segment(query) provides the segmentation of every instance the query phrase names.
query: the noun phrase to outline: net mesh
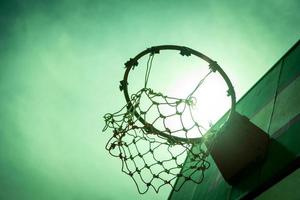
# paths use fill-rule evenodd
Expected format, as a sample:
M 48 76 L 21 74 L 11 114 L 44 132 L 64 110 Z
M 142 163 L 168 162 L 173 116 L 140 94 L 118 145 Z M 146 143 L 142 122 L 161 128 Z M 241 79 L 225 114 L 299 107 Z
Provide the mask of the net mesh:
M 111 129 L 113 133 L 106 146 L 111 155 L 120 158 L 122 162 L 122 171 L 132 177 L 140 193 L 146 193 L 151 186 L 157 193 L 162 186 L 167 185 L 171 186 L 173 190 L 178 191 L 186 181 L 192 181 L 196 183 L 202 182 L 204 176 L 204 172 L 210 165 L 206 159 L 208 154 L 203 143 L 203 134 L 207 131 L 193 118 L 193 109 L 196 99 L 191 96 L 185 99 L 170 97 L 155 92 L 148 88 L 143 88 L 135 94 L 131 96 L 130 101 L 122 109 L 115 113 L 109 113 L 104 116 L 105 120 L 105 126 L 103 130 Z M 187 153 L 189 155 L 186 161 Z M 177 184 L 174 183 L 177 178 Z

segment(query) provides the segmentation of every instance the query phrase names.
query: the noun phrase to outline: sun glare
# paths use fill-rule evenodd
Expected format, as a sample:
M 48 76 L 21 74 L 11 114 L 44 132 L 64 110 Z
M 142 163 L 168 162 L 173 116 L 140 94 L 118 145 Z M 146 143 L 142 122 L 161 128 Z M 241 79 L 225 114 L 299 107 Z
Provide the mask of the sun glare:
M 195 120 L 204 128 L 204 132 L 206 131 L 222 117 L 230 108 L 231 103 L 230 99 L 227 95 L 228 88 L 225 82 L 220 75 L 216 72 L 210 74 L 192 96 L 194 100 L 194 104 L 191 108 L 192 114 Z M 168 95 L 175 97 L 180 97 L 187 98 L 182 95 L 187 95 L 195 88 L 198 83 L 204 76 L 203 71 L 199 70 L 195 70 L 188 73 L 180 75 L 183 77 L 177 81 L 172 84 L 168 91 Z M 175 120 L 173 124 L 175 127 Z

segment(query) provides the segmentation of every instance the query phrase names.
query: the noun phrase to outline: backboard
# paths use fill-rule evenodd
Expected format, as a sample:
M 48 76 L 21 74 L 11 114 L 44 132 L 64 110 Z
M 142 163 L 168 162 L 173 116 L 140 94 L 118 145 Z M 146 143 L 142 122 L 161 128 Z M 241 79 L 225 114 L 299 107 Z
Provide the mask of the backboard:
M 214 162 L 210 159 L 212 164 L 210 169 L 206 173 L 206 179 L 199 185 L 188 181 L 179 192 L 172 191 L 168 200 L 177 200 L 184 199 L 188 200 L 205 199 L 213 200 L 214 199 L 266 199 L 270 198 L 291 199 L 300 194 L 293 190 L 289 191 L 287 188 L 295 188 L 295 177 L 298 177 L 298 185 L 300 178 L 298 169 L 300 166 L 300 125 L 300 41 L 298 41 L 238 102 L 236 106 L 237 112 L 249 118 L 251 122 L 270 135 L 271 140 L 266 158 L 264 162 L 250 167 L 235 185 L 229 185 L 223 178 Z M 276 192 L 284 196 L 279 197 Z M 218 121 L 222 123 L 222 118 Z

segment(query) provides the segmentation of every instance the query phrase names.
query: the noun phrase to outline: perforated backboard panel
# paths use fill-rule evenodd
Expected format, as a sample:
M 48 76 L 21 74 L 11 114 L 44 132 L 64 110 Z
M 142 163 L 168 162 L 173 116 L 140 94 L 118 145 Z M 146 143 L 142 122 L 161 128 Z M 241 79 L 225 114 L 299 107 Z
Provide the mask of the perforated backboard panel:
M 199 185 L 188 182 L 184 186 L 179 192 L 172 192 L 169 197 L 170 200 L 178 200 L 183 199 L 190 200 L 207 199 L 211 200 L 216 199 L 253 199 L 286 176 L 299 166 L 300 145 L 300 40 L 238 101 L 237 106 L 237 111 L 250 119 L 250 121 L 270 135 L 271 141 L 266 160 L 260 165 L 254 166 L 247 171 L 247 175 L 240 180 L 238 184 L 232 186 L 226 183 L 213 161 L 210 157 L 212 165 L 210 169 L 206 172 L 204 181 Z

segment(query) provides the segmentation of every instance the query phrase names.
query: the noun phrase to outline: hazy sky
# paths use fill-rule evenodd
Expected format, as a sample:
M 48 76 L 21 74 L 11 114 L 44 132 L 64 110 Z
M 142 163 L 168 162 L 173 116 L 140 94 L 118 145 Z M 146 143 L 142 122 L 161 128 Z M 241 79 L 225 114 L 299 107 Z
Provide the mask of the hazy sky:
M 124 72 L 123 63 L 145 48 L 155 45 L 166 44 L 185 45 L 198 50 L 217 60 L 232 80 L 239 98 L 300 38 L 300 2 L 296 0 L 214 1 L 179 1 L 175 0 L 153 1 L 99 0 L 77 1 L 73 0 L 55 1 L 19 1 L 0 2 L 0 117 L 1 121 L 0 132 L 0 199 L 147 199 L 166 199 L 171 189 L 166 187 L 158 195 L 151 191 L 143 196 L 139 195 L 133 181 L 120 171 L 121 163 L 118 159 L 110 157 L 103 147 L 110 135 L 101 131 L 104 125 L 102 115 L 119 109 L 124 103 L 123 96 L 119 91 L 118 86 Z

